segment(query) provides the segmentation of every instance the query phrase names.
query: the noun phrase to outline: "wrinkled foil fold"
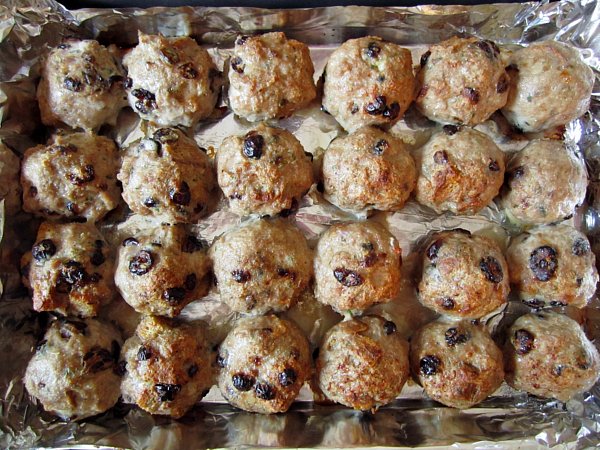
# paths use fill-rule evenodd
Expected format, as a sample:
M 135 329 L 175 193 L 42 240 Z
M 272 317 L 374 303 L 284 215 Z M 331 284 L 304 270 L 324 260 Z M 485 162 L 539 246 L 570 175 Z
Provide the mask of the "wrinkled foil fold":
M 496 448 L 509 445 L 518 446 L 569 444 L 575 448 L 588 448 L 600 445 L 600 385 L 565 404 L 533 398 L 504 386 L 495 395 L 476 407 L 462 411 L 443 407 L 427 399 L 417 385 L 406 386 L 399 399 L 372 415 L 337 406 L 315 404 L 308 389 L 286 414 L 263 416 L 240 411 L 225 405 L 216 388 L 181 421 L 155 416 L 121 403 L 106 414 L 81 422 L 64 422 L 43 411 L 25 392 L 21 377 L 37 341 L 42 337 L 49 315 L 33 313 L 17 271 L 19 256 L 31 246 L 39 222 L 23 214 L 7 218 L 0 199 L 0 407 L 0 448 L 44 447 L 177 449 L 251 446 L 268 447 L 419 447 Z M 20 154 L 47 137 L 39 122 L 35 93 L 43 53 L 67 37 L 96 38 L 102 43 L 128 47 L 136 44 L 137 30 L 168 35 L 191 35 L 206 47 L 222 69 L 237 35 L 278 29 L 310 46 L 318 79 L 332 50 L 347 39 L 374 34 L 410 48 L 415 62 L 426 46 L 458 34 L 476 35 L 508 46 L 549 39 L 561 40 L 576 46 L 597 77 L 589 113 L 565 127 L 564 139 L 583 153 L 591 180 L 586 203 L 572 220 L 590 236 L 596 255 L 600 253 L 600 4 L 592 0 L 469 6 L 432 6 L 380 8 L 354 6 L 288 10 L 269 10 L 254 8 L 212 8 L 88 9 L 69 11 L 52 0 L 5 0 L 0 6 L 0 139 Z M 431 232 L 458 227 L 492 236 L 505 246 L 514 230 L 494 204 L 474 217 L 438 216 L 412 201 L 400 213 L 379 213 L 372 219 L 385 222 L 399 240 L 403 251 L 405 280 L 401 301 L 375 307 L 372 311 L 391 317 L 405 337 L 433 316 L 417 302 L 412 285 L 418 265 L 415 252 Z M 341 131 L 333 119 L 320 111 L 317 104 L 278 124 L 294 133 L 317 158 Z M 330 206 L 313 187 L 292 219 L 313 245 L 329 224 L 358 218 Z M 183 313 L 187 319 L 203 319 L 212 324 L 212 337 L 217 343 L 224 335 L 233 316 L 212 291 L 206 299 L 189 305 Z M 202 123 L 194 131 L 196 142 L 213 152 L 227 135 L 245 132 L 252 126 L 228 114 L 223 119 Z M 218 210 L 190 228 L 209 242 L 241 222 L 221 200 Z M 306 305 L 285 314 L 300 324 L 314 346 L 337 318 L 317 310 L 319 317 Z M 119 117 L 119 125 L 105 132 L 124 148 L 143 136 L 143 126 L 130 110 Z M 410 112 L 405 120 L 392 129 L 413 150 L 431 135 L 432 126 L 412 121 Z M 132 217 L 126 222 L 108 221 L 100 225 L 109 240 L 116 242 L 132 230 L 150 225 L 144 218 Z M 585 325 L 589 335 L 600 340 L 600 305 L 596 298 L 585 311 L 565 311 Z M 488 318 L 487 326 L 498 333 L 528 308 L 511 301 L 505 310 Z M 503 136 L 491 122 L 478 127 L 492 136 L 502 149 L 511 153 L 525 144 Z M 131 333 L 131 324 L 121 324 Z

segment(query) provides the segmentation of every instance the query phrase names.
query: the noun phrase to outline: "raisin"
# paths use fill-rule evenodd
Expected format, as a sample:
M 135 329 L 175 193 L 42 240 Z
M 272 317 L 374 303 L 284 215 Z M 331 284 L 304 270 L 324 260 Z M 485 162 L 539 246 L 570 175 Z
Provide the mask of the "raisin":
M 192 63 L 187 63 L 178 67 L 179 72 L 183 78 L 188 79 L 194 79 L 198 77 L 198 72 Z
M 495 172 L 500 171 L 500 167 L 497 161 L 493 160 L 491 161 L 490 161 L 488 166 L 489 170 Z
M 216 363 L 218 367 L 224 368 L 226 365 L 226 361 L 224 357 L 220 355 L 217 355 L 216 359 Z
M 263 400 L 273 400 L 276 396 L 276 391 L 270 384 L 266 383 L 257 383 L 255 386 L 255 392 L 257 397 Z
M 577 277 L 576 280 L 577 287 L 581 287 L 583 283 L 583 278 L 579 277 Z
M 157 108 L 156 99 L 155 94 L 144 89 L 134 89 L 131 94 L 139 100 L 135 104 L 136 109 L 143 114 L 148 114 L 152 110 Z
M 100 248 L 96 248 L 90 259 L 90 261 L 94 266 L 98 266 L 103 264 L 104 263 L 106 259 L 102 252 Z
M 420 66 L 423 67 L 426 65 L 431 54 L 431 50 L 430 52 L 429 50 L 423 54 L 420 59 Z
M 507 77 L 503 75 L 499 80 L 497 84 L 496 91 L 498 93 L 503 93 L 507 91 L 508 90 L 509 82 Z
M 151 357 L 152 359 L 152 353 L 150 349 L 142 345 L 142 346 L 139 347 L 137 354 L 137 360 L 141 361 L 145 361 L 150 359 Z
M 280 384 L 285 387 L 289 386 L 295 383 L 297 379 L 297 375 L 294 369 L 290 368 L 286 368 L 283 372 L 279 373 L 278 377 L 279 381 Z
M 533 273 L 535 278 L 544 282 L 549 281 L 554 275 L 558 265 L 556 250 L 549 246 L 540 246 L 531 252 L 529 260 L 529 267 Z
M 197 374 L 198 370 L 198 367 L 195 363 L 188 368 L 187 373 L 190 378 L 192 378 Z
M 365 109 L 368 114 L 373 115 L 382 115 L 386 108 L 386 97 L 380 95 L 375 98 L 373 103 L 368 103 Z
M 124 247 L 131 246 L 138 246 L 139 244 L 139 243 L 136 239 L 132 237 L 127 237 L 129 238 L 124 239 L 122 243 L 122 244 Z
M 235 45 L 242 45 L 248 40 L 250 36 L 245 35 L 241 35 L 236 38 Z
M 195 289 L 197 282 L 197 277 L 195 273 L 191 273 L 186 276 L 184 283 L 184 288 L 188 291 L 192 291 Z
M 37 261 L 41 261 L 46 260 L 53 256 L 56 252 L 56 247 L 52 240 L 48 239 L 43 239 L 32 247 L 32 254 L 33 258 Z
M 394 102 L 385 108 L 382 114 L 382 116 L 390 120 L 393 120 L 397 118 L 400 112 L 400 107 L 398 103 Z
M 531 299 L 523 300 L 523 303 L 532 308 L 537 309 L 543 308 L 545 305 L 545 301 L 539 299 L 533 298 L 535 299 Z
M 514 338 L 517 345 L 516 350 L 517 354 L 522 355 L 529 353 L 533 349 L 534 339 L 534 335 L 528 331 L 524 329 L 520 329 L 515 331 Z
M 437 259 L 438 255 L 438 253 L 441 247 L 443 242 L 442 239 L 437 239 L 427 248 L 426 253 L 427 256 L 429 260 L 433 262 Z
M 184 288 L 178 287 L 173 287 L 163 290 L 163 297 L 169 304 L 174 305 L 178 304 L 185 298 L 186 292 Z
M 488 280 L 494 283 L 500 283 L 503 279 L 503 271 L 501 266 L 497 259 L 493 257 L 489 256 L 480 260 L 479 266 L 481 270 L 485 275 Z
M 193 253 L 202 250 L 204 246 L 203 242 L 194 235 L 188 235 L 182 245 L 182 252 L 187 253 Z
M 494 42 L 487 40 L 481 40 L 476 42 L 476 44 L 480 49 L 484 51 L 489 58 L 493 59 L 499 55 L 500 51 L 496 44 Z
M 436 356 L 432 355 L 427 355 L 421 359 L 419 363 L 421 375 L 430 376 L 435 374 L 438 370 L 441 363 L 440 359 Z
M 446 297 L 441 300 L 441 307 L 447 310 L 451 310 L 455 307 L 455 303 L 453 299 L 449 297 Z
M 249 391 L 255 383 L 255 378 L 249 375 L 242 373 L 237 373 L 232 376 L 232 381 L 234 388 L 240 391 Z
M 453 346 L 467 342 L 469 338 L 468 334 L 460 334 L 458 328 L 453 327 L 448 329 L 445 333 L 445 340 L 448 346 Z
M 153 265 L 153 254 L 149 251 L 145 250 L 141 250 L 138 254 L 131 259 L 129 263 L 129 269 L 130 273 L 140 276 L 145 274 L 150 271 Z
M 381 51 L 381 47 L 376 43 L 374 42 L 370 42 L 366 50 L 366 55 L 370 58 L 378 58 L 379 55 Z
M 157 383 L 154 388 L 159 397 L 159 401 L 163 402 L 168 401 L 173 401 L 175 397 L 179 392 L 181 390 L 181 386 L 179 384 L 175 384 Z
M 283 277 L 287 277 L 290 273 L 290 271 L 284 268 L 277 268 L 277 272 L 278 276 Z
M 584 238 L 577 238 L 574 242 L 572 248 L 572 253 L 576 256 L 582 256 L 590 252 L 591 248 L 588 240 Z
M 29 196 L 34 197 L 36 197 L 38 193 L 38 191 L 37 187 L 33 186 L 32 185 L 29 189 Z
M 74 285 L 86 280 L 87 274 L 82 264 L 76 261 L 70 260 L 65 263 L 61 271 L 61 277 L 67 284 Z
M 561 376 L 564 369 L 564 366 L 559 364 L 560 365 L 556 365 L 553 370 L 553 374 L 556 376 Z
M 174 142 L 179 139 L 179 135 L 175 129 L 171 128 L 160 128 L 153 133 L 153 140 L 154 140 L 162 144 Z
M 69 173 L 68 177 L 70 182 L 77 186 L 80 186 L 85 183 L 88 183 L 96 178 L 96 173 L 94 170 L 94 166 L 90 165 L 91 164 L 86 164 L 83 168 L 83 173 L 78 175 L 72 174 L 74 173 Z
M 394 333 L 397 331 L 397 327 L 395 323 L 392 321 L 386 320 L 383 325 L 386 335 L 389 335 Z
M 93 348 L 84 355 L 83 359 L 85 371 L 89 373 L 96 373 L 113 367 L 115 361 L 110 351 L 102 348 Z
M 184 180 L 177 189 L 173 188 L 170 189 L 169 194 L 170 198 L 172 202 L 178 205 L 185 206 L 189 205 L 191 198 L 191 194 L 189 186 Z
M 447 135 L 451 136 L 455 134 L 460 131 L 461 128 L 459 126 L 453 125 L 444 125 L 443 128 L 443 132 Z
M 438 151 L 437 150 L 433 156 L 434 162 L 437 164 L 446 164 L 448 161 L 448 155 L 446 151 L 442 150 Z
M 231 68 L 236 72 L 240 74 L 244 72 L 243 60 L 239 57 L 235 57 L 231 59 Z
M 550 301 L 550 305 L 554 307 L 562 307 L 566 306 L 566 303 L 560 301 L 554 300 L 552 301 Z
M 83 87 L 81 81 L 78 80 L 74 78 L 68 77 L 67 76 L 64 80 L 63 84 L 66 89 L 73 92 L 78 92 L 82 91 Z
M 66 208 L 69 212 L 73 214 L 77 214 L 78 210 L 78 206 L 73 203 L 69 201 L 69 202 L 66 203 Z
M 260 159 L 262 155 L 264 143 L 264 137 L 254 131 L 253 131 L 246 134 L 243 144 L 243 153 L 246 157 L 256 159 Z
M 478 91 L 476 89 L 469 87 L 465 87 L 462 92 L 462 95 L 466 97 L 470 102 L 470 103 L 474 105 L 478 103 L 480 99 L 480 95 Z
M 126 367 L 127 365 L 126 361 L 120 361 L 113 367 L 113 371 L 116 375 L 121 377 L 124 376 L 127 371 Z
M 244 283 L 250 280 L 251 276 L 250 272 L 244 270 L 238 269 L 233 271 L 232 270 L 231 274 L 234 280 L 239 283 Z
M 336 279 L 341 284 L 346 287 L 353 287 L 361 285 L 364 281 L 361 275 L 354 271 L 348 269 L 342 268 L 336 268 L 333 272 Z
M 148 207 L 149 208 L 155 207 L 158 203 L 153 197 L 147 197 L 143 202 L 144 206 Z
M 130 89 L 131 88 L 133 84 L 133 80 L 129 77 L 126 77 L 123 83 L 123 87 L 126 89 Z

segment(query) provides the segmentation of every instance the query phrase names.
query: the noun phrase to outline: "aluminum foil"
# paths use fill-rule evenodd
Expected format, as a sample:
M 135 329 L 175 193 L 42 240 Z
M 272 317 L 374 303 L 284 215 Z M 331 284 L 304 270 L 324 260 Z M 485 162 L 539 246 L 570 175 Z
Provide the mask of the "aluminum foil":
M 288 413 L 272 416 L 246 413 L 227 406 L 214 387 L 206 398 L 180 421 L 152 416 L 132 406 L 119 404 L 106 414 L 80 422 L 64 422 L 43 411 L 26 393 L 21 380 L 25 367 L 51 316 L 34 313 L 19 280 L 17 268 L 20 255 L 31 245 L 39 222 L 24 214 L 6 218 L 0 201 L 0 390 L 0 448 L 47 447 L 177 449 L 251 446 L 270 447 L 420 447 L 495 448 L 567 444 L 577 449 L 600 445 L 600 385 L 567 403 L 535 399 L 505 386 L 476 408 L 462 411 L 443 407 L 427 398 L 415 383 L 406 386 L 399 399 L 372 415 L 337 406 L 312 403 L 312 392 L 306 388 Z M 21 155 L 28 146 L 46 140 L 48 131 L 40 126 L 35 94 L 41 56 L 65 37 L 95 38 L 105 45 L 135 46 L 138 30 L 169 35 L 190 35 L 206 46 L 221 68 L 225 64 L 237 35 L 277 29 L 310 45 L 318 81 L 331 51 L 346 39 L 374 34 L 411 48 L 415 63 L 427 45 L 459 34 L 475 35 L 509 46 L 547 39 L 563 40 L 579 48 L 585 61 L 593 68 L 597 79 L 590 113 L 568 125 L 562 133 L 569 144 L 578 147 L 587 162 L 591 181 L 587 202 L 571 220 L 590 235 L 598 256 L 600 245 L 600 181 L 600 4 L 592 0 L 469 6 L 426 6 L 406 8 L 338 7 L 290 10 L 267 10 L 251 8 L 211 8 L 93 9 L 70 11 L 51 0 L 4 0 L 0 7 L 0 139 Z M 385 222 L 399 240 L 403 251 L 403 289 L 398 301 L 372 309 L 395 321 L 406 338 L 420 325 L 434 316 L 416 301 L 413 286 L 417 264 L 416 252 L 431 232 L 457 227 L 492 236 L 505 246 L 510 235 L 518 232 L 494 205 L 473 217 L 439 216 L 411 201 L 400 213 L 379 213 L 371 219 Z M 311 107 L 277 124 L 293 132 L 315 157 L 315 171 L 324 148 L 342 132 L 333 119 L 320 111 L 317 101 Z M 313 245 L 329 224 L 358 218 L 332 207 L 314 187 L 302 201 L 299 209 L 291 218 Z M 207 298 L 189 305 L 183 312 L 184 318 L 205 320 L 211 324 L 211 337 L 216 344 L 223 337 L 235 317 L 212 291 Z M 308 298 L 285 315 L 300 324 L 315 347 L 326 330 L 341 317 Z M 229 134 L 241 134 L 252 126 L 225 112 L 191 130 L 197 142 L 212 153 Z M 241 222 L 221 198 L 215 213 L 190 228 L 208 242 Z M 404 120 L 392 129 L 412 150 L 422 145 L 436 128 L 410 110 Z M 146 219 L 129 215 L 122 206 L 100 226 L 110 241 L 117 242 L 132 231 L 150 225 Z M 124 147 L 141 137 L 144 126 L 131 111 L 123 110 L 116 127 L 101 130 Z M 497 117 L 478 128 L 490 135 L 505 152 L 521 149 L 527 141 L 503 133 L 502 121 Z M 498 337 L 513 319 L 528 310 L 518 302 L 510 302 L 507 308 L 486 318 L 486 324 Z M 600 339 L 600 302 L 596 299 L 584 311 L 564 311 L 586 326 L 589 336 Z M 115 303 L 101 314 L 118 323 L 126 335 L 133 333 L 137 318 L 126 305 Z

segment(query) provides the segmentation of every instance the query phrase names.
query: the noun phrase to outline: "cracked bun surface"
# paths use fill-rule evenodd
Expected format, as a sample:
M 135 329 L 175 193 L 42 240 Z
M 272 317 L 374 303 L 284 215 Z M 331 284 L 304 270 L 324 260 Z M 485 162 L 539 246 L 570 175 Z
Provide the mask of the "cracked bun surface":
M 263 215 L 274 215 L 282 211 L 294 209 L 313 184 L 312 155 L 306 153 L 300 142 L 288 131 L 262 124 L 242 136 L 230 136 L 224 140 L 216 155 L 216 162 L 219 185 L 228 199 L 231 210 L 240 215 L 256 214 Z
M 474 325 L 466 321 L 460 322 L 447 322 L 438 320 L 425 325 L 411 337 L 411 371 L 429 397 L 447 406 L 463 409 L 469 408 L 484 400 L 499 388 L 504 378 L 503 355 L 482 325 Z
M 120 194 L 116 178 L 118 158 L 116 145 L 108 138 L 85 133 L 56 135 L 49 145 L 39 145 L 26 151 L 22 162 L 21 175 L 21 185 L 23 189 L 23 210 L 48 219 L 69 218 L 84 218 L 92 223 L 98 221 L 118 205 Z
M 109 50 L 94 40 L 84 40 L 68 39 L 50 52 L 43 64 L 42 75 L 37 92 L 37 97 L 40 109 L 42 122 L 49 126 L 60 126 L 64 124 L 74 129 L 96 130 L 106 123 L 114 125 L 120 110 L 127 104 L 123 87 L 124 73 L 116 59 Z
M 32 291 L 33 307 L 35 311 L 54 311 L 61 314 L 88 317 L 96 316 L 101 306 L 108 304 L 114 296 L 113 273 L 113 256 L 105 239 L 93 225 L 82 223 L 59 224 L 50 222 L 43 222 L 38 231 L 36 241 L 31 250 L 24 255 L 21 262 L 22 282 Z
M 402 258 L 401 249 L 397 240 L 386 228 L 374 221 L 342 224 L 334 224 L 322 235 L 317 245 L 314 263 L 315 273 L 315 295 L 319 302 L 332 306 L 336 311 L 362 311 L 377 303 L 385 303 L 394 299 L 400 290 L 400 285 Z
M 485 207 L 497 196 L 504 181 L 505 163 L 504 154 L 487 135 L 471 128 L 446 125 L 443 131 L 437 133 L 416 153 L 415 158 L 419 174 L 415 190 L 415 196 L 418 202 L 431 208 L 439 214 L 448 211 L 457 214 L 475 214 Z
M 424 252 L 422 275 L 418 288 L 419 301 L 425 306 L 443 315 L 458 318 L 477 319 L 495 311 L 506 303 L 509 292 L 509 274 L 506 261 L 499 246 L 490 238 L 473 235 L 464 230 L 453 230 L 435 234 Z
M 576 208 L 584 201 L 588 182 L 585 166 L 579 157 L 561 141 L 544 139 L 531 141 L 524 149 L 514 155 L 510 160 L 507 167 L 508 180 L 503 189 L 499 204 L 503 207 L 510 219 L 525 225 L 544 224 L 565 220 L 574 214 Z
M 122 363 L 125 373 L 120 387 L 125 403 L 133 403 L 151 414 L 166 415 L 176 418 L 182 417 L 194 404 L 207 394 L 213 383 L 209 344 L 206 338 L 203 328 L 196 324 L 178 322 L 171 319 L 149 316 L 145 316 L 137 327 L 135 335 L 125 342 L 122 352 Z
M 398 211 L 404 206 L 415 186 L 417 175 L 414 161 L 401 140 L 377 128 L 365 127 L 347 136 L 333 140 L 324 154 L 322 170 L 325 198 L 340 208 L 354 211 L 369 210 Z
M 580 308 L 584 307 L 595 292 L 599 278 L 595 263 L 596 259 L 589 241 L 583 233 L 568 225 L 558 225 L 556 226 L 545 226 L 534 229 L 513 238 L 506 255 L 510 271 L 510 281 L 517 296 L 525 303 L 536 308 L 547 306 L 574 306 Z
M 430 120 L 446 124 L 474 126 L 485 121 L 495 112 L 506 104 L 510 81 L 505 69 L 505 62 L 501 51 L 494 42 L 473 37 L 466 38 L 454 37 L 431 46 L 427 52 L 421 56 L 421 67 L 417 74 L 417 91 L 416 108 Z
M 123 299 L 139 313 L 172 317 L 177 316 L 186 305 L 205 296 L 208 292 L 209 283 L 208 274 L 210 267 L 210 262 L 206 252 L 206 247 L 196 236 L 186 234 L 185 230 L 179 226 L 168 226 L 164 225 L 125 239 L 119 249 L 115 274 L 115 284 Z
M 288 38 L 282 32 L 272 32 L 254 36 L 241 36 L 236 39 L 235 46 L 229 64 L 229 89 L 228 94 L 230 107 L 235 114 L 249 121 L 254 122 L 263 120 L 288 117 L 294 112 L 308 105 L 316 96 L 316 88 L 313 80 L 314 70 L 308 47 L 304 43 Z
M 211 200 L 215 193 L 215 177 L 212 171 L 211 162 L 206 154 L 195 142 L 181 131 L 174 128 L 159 128 L 148 137 L 128 149 L 117 177 L 123 183 L 123 198 L 133 212 L 143 215 L 153 216 L 169 223 L 194 223 L 207 214 Z
M 351 132 L 368 125 L 390 126 L 401 119 L 414 98 L 415 82 L 412 66 L 412 58 L 409 50 L 375 36 L 368 36 L 360 38 L 347 40 L 331 54 L 325 69 L 324 83 L 323 106 L 326 111 L 333 115 L 346 131 Z
M 308 341 L 296 325 L 272 315 L 258 317 L 240 319 L 221 345 L 217 361 L 220 368 L 218 383 L 221 393 L 230 404 L 246 411 L 267 414 L 286 412 L 311 374 L 311 364 Z
M 590 67 L 584 63 L 576 49 L 564 43 L 552 41 L 546 41 L 532 44 L 513 53 L 509 61 L 510 84 L 508 101 L 501 111 L 511 124 L 525 132 L 537 132 L 565 124 L 581 116 L 588 110 L 594 83 L 594 74 Z
M 318 385 L 327 398 L 352 408 L 365 411 L 374 410 L 394 400 L 400 393 L 409 375 L 408 342 L 398 335 L 395 323 L 378 316 L 365 316 L 341 322 L 334 326 L 326 335 L 320 347 L 316 365 L 316 373 Z
M 558 399 L 565 402 L 577 395 L 590 389 L 595 383 L 600 375 L 600 356 L 594 344 L 588 339 L 578 323 L 566 316 L 558 313 L 545 312 L 520 316 L 508 330 L 505 348 L 506 381 L 512 387 L 541 397 Z
M 123 57 L 123 63 L 128 73 L 125 83 L 128 101 L 133 110 L 143 119 L 153 122 L 161 126 L 178 126 L 191 127 L 199 121 L 205 119 L 212 113 L 220 93 L 221 76 L 208 52 L 189 37 L 165 37 L 161 35 L 148 35 L 138 31 L 138 45 Z
M 62 318 L 53 322 L 38 346 L 26 369 L 24 380 L 27 391 L 41 402 L 45 410 L 53 413 L 64 419 L 79 420 L 105 412 L 116 404 L 120 394 L 120 379 L 117 368 L 122 339 L 118 332 L 112 325 L 93 319 L 80 319 Z
M 210 250 L 210 255 L 214 265 L 213 269 L 221 299 L 234 311 L 250 315 L 261 315 L 270 311 L 279 312 L 284 311 L 296 304 L 311 282 L 313 273 L 312 264 L 313 256 L 305 238 L 299 230 L 282 219 L 268 220 L 262 219 L 250 223 L 228 232 L 214 242 Z

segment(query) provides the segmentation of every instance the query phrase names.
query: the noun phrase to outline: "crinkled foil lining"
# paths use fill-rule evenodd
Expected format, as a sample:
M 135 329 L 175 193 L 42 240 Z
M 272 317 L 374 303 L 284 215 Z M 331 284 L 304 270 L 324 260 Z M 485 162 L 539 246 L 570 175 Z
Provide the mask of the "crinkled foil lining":
M 20 255 L 31 245 L 39 222 L 24 214 L 6 217 L 0 200 L 0 381 L 0 448 L 47 447 L 177 449 L 252 446 L 277 447 L 442 447 L 495 448 L 566 444 L 575 448 L 596 447 L 600 442 L 600 385 L 565 404 L 533 398 L 505 386 L 476 408 L 459 411 L 428 401 L 417 385 L 406 386 L 400 398 L 374 415 L 308 402 L 312 397 L 307 389 L 287 414 L 264 416 L 239 411 L 225 404 L 214 387 L 206 399 L 181 420 L 156 417 L 121 403 L 106 414 L 80 422 L 64 422 L 45 412 L 26 394 L 21 380 L 25 367 L 46 325 L 47 315 L 34 314 L 18 277 L 17 264 Z M 0 139 L 20 154 L 34 143 L 43 142 L 48 133 L 40 125 L 35 96 L 40 56 L 65 37 L 76 36 L 125 47 L 136 44 L 137 30 L 168 35 L 190 35 L 206 46 L 222 68 L 236 35 L 277 29 L 310 45 L 318 78 L 331 51 L 344 40 L 373 33 L 411 48 L 415 62 L 428 44 L 462 33 L 494 40 L 507 46 L 552 38 L 574 44 L 597 75 L 590 113 L 565 127 L 564 138 L 584 154 L 591 179 L 587 201 L 572 221 L 590 235 L 596 254 L 600 254 L 600 120 L 600 3 L 588 0 L 495 5 L 397 8 L 341 7 L 289 10 L 267 10 L 251 8 L 211 8 L 93 9 L 70 11 L 51 0 L 4 0 L 0 6 Z M 417 303 L 411 283 L 416 265 L 414 252 L 431 231 L 459 227 L 493 236 L 503 243 L 516 232 L 493 205 L 474 217 L 438 216 L 412 202 L 401 213 L 377 215 L 374 219 L 384 221 L 400 241 L 404 257 L 405 287 L 398 301 L 372 309 L 393 319 L 406 336 L 432 316 Z M 342 130 L 316 104 L 292 118 L 278 122 L 298 137 L 306 149 L 318 156 Z M 292 219 L 313 244 L 329 223 L 356 219 L 329 205 L 313 187 Z M 233 317 L 212 292 L 205 300 L 191 304 L 184 311 L 185 318 L 208 320 L 212 325 L 212 339 L 219 341 Z M 312 303 L 310 298 L 286 315 L 301 324 L 314 346 L 337 317 Z M 228 114 L 198 126 L 193 133 L 198 143 L 212 152 L 225 137 L 252 127 Z M 192 228 L 208 242 L 241 222 L 221 201 L 216 212 Z M 433 129 L 410 110 L 405 120 L 392 129 L 413 149 L 424 143 Z M 115 128 L 102 130 L 124 147 L 139 138 L 144 131 L 133 113 L 124 110 Z M 147 223 L 135 216 L 120 224 L 124 216 L 117 211 L 101 227 L 113 242 Z M 596 298 L 584 311 L 565 311 L 584 324 L 590 336 L 600 339 L 600 304 Z M 527 308 L 514 301 L 505 310 L 487 319 L 488 326 L 498 333 Z M 526 142 L 502 134 L 494 121 L 480 126 L 507 152 L 522 148 Z M 135 322 L 122 306 L 113 306 L 105 315 L 121 318 L 120 325 L 130 333 Z

